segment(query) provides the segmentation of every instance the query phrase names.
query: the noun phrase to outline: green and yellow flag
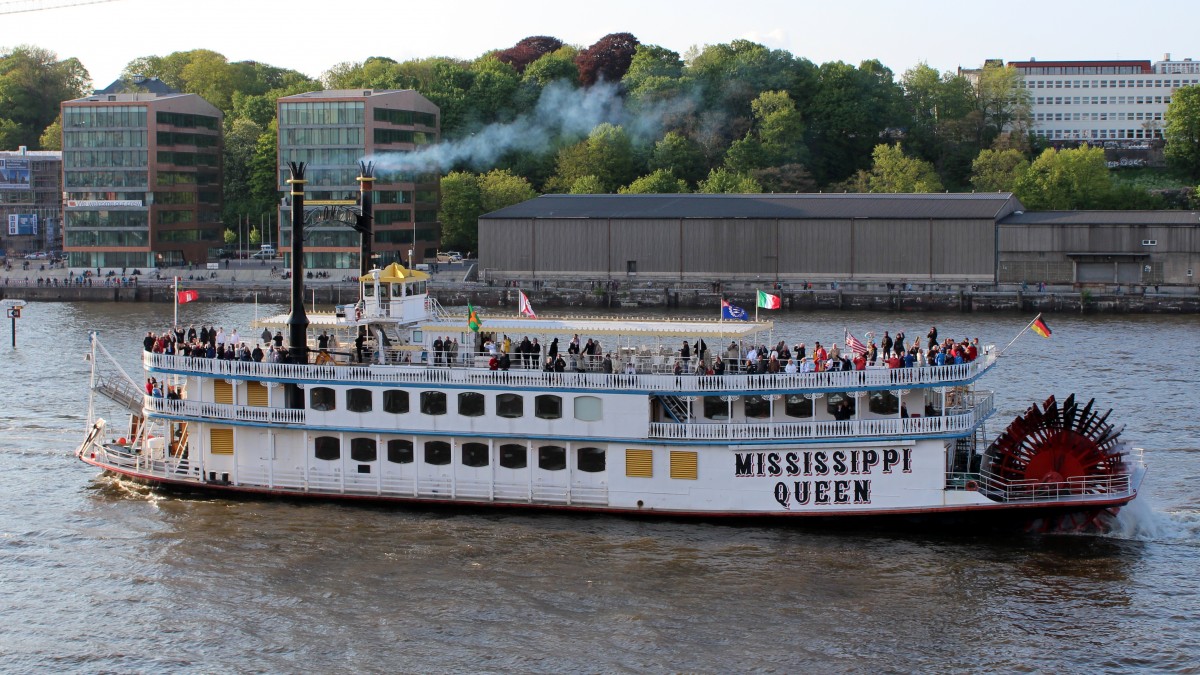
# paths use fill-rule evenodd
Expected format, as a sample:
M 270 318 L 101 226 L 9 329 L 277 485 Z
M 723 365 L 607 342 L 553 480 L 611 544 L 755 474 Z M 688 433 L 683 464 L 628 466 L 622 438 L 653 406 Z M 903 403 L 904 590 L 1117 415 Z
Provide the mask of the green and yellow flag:
M 475 309 L 469 302 L 468 307 L 468 328 L 473 332 L 479 332 L 481 324 Z

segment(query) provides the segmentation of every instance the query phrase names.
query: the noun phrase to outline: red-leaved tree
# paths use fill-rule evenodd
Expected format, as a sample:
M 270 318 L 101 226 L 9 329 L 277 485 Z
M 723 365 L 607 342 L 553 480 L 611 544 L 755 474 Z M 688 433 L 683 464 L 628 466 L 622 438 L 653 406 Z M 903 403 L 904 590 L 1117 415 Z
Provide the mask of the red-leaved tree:
M 563 42 L 557 38 L 546 36 L 533 36 L 522 39 L 511 48 L 496 53 L 497 59 L 512 66 L 519 73 L 523 73 L 526 67 L 545 54 L 555 52 L 563 46 Z
M 639 42 L 637 38 L 629 33 L 616 33 L 607 35 L 585 50 L 581 51 L 576 57 L 576 63 L 579 67 L 580 81 L 584 86 L 589 86 L 601 80 L 616 82 L 620 80 L 628 70 Z

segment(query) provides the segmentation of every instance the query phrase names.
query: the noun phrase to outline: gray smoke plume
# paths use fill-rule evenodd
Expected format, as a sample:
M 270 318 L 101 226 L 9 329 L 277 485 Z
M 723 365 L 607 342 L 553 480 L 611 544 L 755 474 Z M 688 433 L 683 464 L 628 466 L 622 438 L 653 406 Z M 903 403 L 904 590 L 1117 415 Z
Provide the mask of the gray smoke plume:
M 520 116 L 511 122 L 490 125 L 465 138 L 437 144 L 411 153 L 390 153 L 364 158 L 375 163 L 380 173 L 405 172 L 445 172 L 455 166 L 468 166 L 474 170 L 481 171 L 494 167 L 500 158 L 510 151 L 546 152 L 552 149 L 556 139 L 563 137 L 584 137 L 598 125 L 606 122 L 622 126 L 635 138 L 652 138 L 662 127 L 664 117 L 671 112 L 691 106 L 685 101 L 665 101 L 633 114 L 627 109 L 616 85 L 601 82 L 589 88 L 578 89 L 562 81 L 553 83 L 544 88 L 533 111 Z

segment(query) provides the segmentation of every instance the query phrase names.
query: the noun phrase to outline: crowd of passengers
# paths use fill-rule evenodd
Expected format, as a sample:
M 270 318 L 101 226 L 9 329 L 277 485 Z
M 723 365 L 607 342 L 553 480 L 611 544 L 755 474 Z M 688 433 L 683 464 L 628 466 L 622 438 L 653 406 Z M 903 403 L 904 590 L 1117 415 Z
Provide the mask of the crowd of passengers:
M 704 340 L 684 341 L 678 350 L 672 368 L 674 374 L 722 375 L 726 373 L 761 374 L 858 370 L 869 368 L 906 368 L 960 364 L 974 361 L 980 354 L 979 339 L 939 340 L 936 327 L 931 327 L 924 348 L 918 339 L 906 346 L 904 332 L 897 332 L 894 337 L 886 331 L 877 345 L 873 338 L 856 350 L 843 350 L 836 342 L 828 349 L 816 341 L 810 351 L 804 342 L 789 347 L 786 340 L 780 340 L 773 349 L 763 345 L 747 345 L 733 341 L 725 350 L 710 350 Z M 576 333 L 564 350 L 560 350 L 558 338 L 554 338 L 542 358 L 542 348 L 537 339 L 524 338 L 516 343 L 505 334 L 499 341 L 488 335 L 483 345 L 490 370 L 508 370 L 514 367 L 530 369 L 536 365 L 546 372 L 574 372 L 595 371 L 605 373 L 623 372 L 631 375 L 640 371 L 637 360 L 630 357 L 614 357 L 611 352 L 604 352 L 598 340 L 588 339 L 584 343 Z M 437 344 L 450 341 L 437 340 L 431 360 L 437 366 L 457 363 L 457 345 L 443 353 Z
M 266 328 L 253 348 L 243 342 L 236 328 L 228 333 L 222 327 L 202 326 L 197 330 L 194 325 L 185 329 L 179 325 L 158 335 L 149 330 L 143 341 L 145 352 L 201 358 L 276 363 L 288 363 L 292 361 L 288 351 L 283 345 L 284 338 L 279 330 L 273 334 Z M 329 337 L 322 334 L 327 342 Z

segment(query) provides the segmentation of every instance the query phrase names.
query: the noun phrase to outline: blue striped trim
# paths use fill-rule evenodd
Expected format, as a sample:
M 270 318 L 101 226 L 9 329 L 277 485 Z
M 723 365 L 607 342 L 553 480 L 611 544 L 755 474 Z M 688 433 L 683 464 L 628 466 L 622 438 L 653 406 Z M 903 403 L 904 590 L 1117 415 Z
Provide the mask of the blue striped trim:
M 270 423 L 228 420 L 172 415 L 150 414 L 148 418 L 201 423 L 211 426 L 226 427 L 231 426 L 267 428 L 279 430 L 375 435 L 449 437 L 501 439 L 529 439 L 534 440 L 606 443 L 634 445 L 689 446 L 719 446 L 723 447 L 744 446 L 811 445 L 819 444 L 872 443 L 962 438 L 971 436 L 983 421 L 968 430 L 955 433 L 882 437 L 844 437 L 820 439 L 799 439 L 689 440 L 583 436 L 460 432 L 421 430 L 416 431 L 358 427 L 281 425 Z

